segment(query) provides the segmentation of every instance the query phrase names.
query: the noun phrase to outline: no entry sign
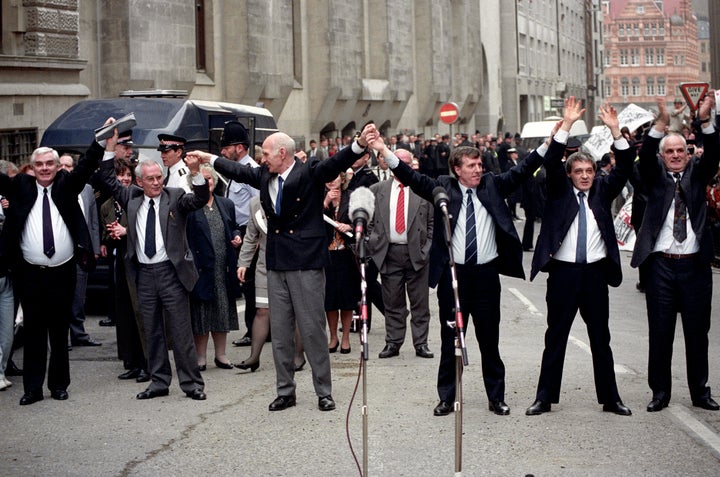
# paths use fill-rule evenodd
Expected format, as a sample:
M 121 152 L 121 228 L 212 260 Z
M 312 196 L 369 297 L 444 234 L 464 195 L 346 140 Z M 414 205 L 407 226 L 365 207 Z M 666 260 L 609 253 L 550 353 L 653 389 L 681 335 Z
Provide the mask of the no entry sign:
M 459 108 L 455 103 L 451 102 L 447 102 L 442 105 L 439 113 L 441 121 L 449 125 L 454 124 L 458 120 L 459 116 Z

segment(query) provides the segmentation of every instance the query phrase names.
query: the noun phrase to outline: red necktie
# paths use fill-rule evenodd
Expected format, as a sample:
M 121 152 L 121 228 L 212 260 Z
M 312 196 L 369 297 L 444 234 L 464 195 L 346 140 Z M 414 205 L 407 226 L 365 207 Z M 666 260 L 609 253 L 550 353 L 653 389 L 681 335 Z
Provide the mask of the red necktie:
M 399 184 L 398 200 L 396 210 L 396 218 L 395 227 L 397 232 L 401 234 L 405 231 L 404 202 L 404 188 L 403 184 Z

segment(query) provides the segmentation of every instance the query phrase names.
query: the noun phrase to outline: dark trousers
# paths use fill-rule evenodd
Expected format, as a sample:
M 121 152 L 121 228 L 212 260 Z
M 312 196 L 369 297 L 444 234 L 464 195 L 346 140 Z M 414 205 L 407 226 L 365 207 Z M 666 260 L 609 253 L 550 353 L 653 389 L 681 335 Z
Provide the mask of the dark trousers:
M 677 313 L 681 315 L 686 352 L 688 386 L 693 401 L 710 398 L 710 389 L 707 385 L 708 375 L 708 333 L 710 328 L 712 289 L 712 272 L 709 263 L 700 262 L 697 258 L 672 259 L 663 257 L 659 254 L 653 254 L 647 259 L 646 296 L 649 330 L 649 350 L 648 377 L 649 385 L 655 398 L 670 399 L 672 386 L 671 365 Z
M 169 387 L 172 376 L 165 333 L 166 327 L 173 341 L 173 354 L 180 387 L 186 394 L 196 389 L 204 390 L 204 383 L 199 371 L 191 326 L 189 292 L 183 287 L 171 262 L 167 261 L 158 264 L 148 265 L 140 265 L 138 270 L 137 287 L 138 305 L 143 321 L 147 344 L 148 364 L 151 380 L 150 390 L 163 390 Z M 165 323 L 163 309 L 168 319 Z
M 41 267 L 24 262 L 20 264 L 15 282 L 17 284 L 24 317 L 23 329 L 25 333 L 23 385 L 26 393 L 32 392 L 41 393 L 47 365 L 48 337 L 50 345 L 50 356 L 48 372 L 48 390 L 66 390 L 70 383 L 68 340 L 69 325 L 71 317 L 76 275 L 75 260 L 71 260 L 57 267 Z
M 119 358 L 125 363 L 128 369 L 142 368 L 147 370 L 147 363 L 144 348 L 144 335 L 142 321 L 137 310 L 137 296 L 134 284 L 127 277 L 125 264 L 122 258 L 124 249 L 118 249 L 117 255 L 112 257 L 114 273 L 115 300 L 114 305 L 116 321 L 116 333 Z
M 614 371 L 614 363 L 612 351 L 610 347 L 608 286 L 605 270 L 605 260 L 591 264 L 578 264 L 554 261 L 550 264 L 546 295 L 548 327 L 545 334 L 545 348 L 543 354 L 536 399 L 551 403 L 559 402 L 562 375 L 569 333 L 578 310 L 586 324 L 592 353 L 595 386 L 598 403 L 608 404 L 620 401 Z
M 499 352 L 500 294 L 501 289 L 499 277 L 495 263 L 470 266 L 456 265 L 460 305 L 465 323 L 466 331 L 471 315 L 475 328 L 475 334 L 481 354 L 483 379 L 487 396 L 490 401 L 503 401 L 505 389 L 505 368 Z M 441 276 L 437 291 L 441 329 L 441 353 L 437 385 L 439 399 L 446 402 L 454 402 L 456 389 L 455 384 L 456 370 L 455 343 L 456 331 L 447 325 L 447 321 L 454 321 L 454 296 L 451 283 L 451 274 L 449 268 Z

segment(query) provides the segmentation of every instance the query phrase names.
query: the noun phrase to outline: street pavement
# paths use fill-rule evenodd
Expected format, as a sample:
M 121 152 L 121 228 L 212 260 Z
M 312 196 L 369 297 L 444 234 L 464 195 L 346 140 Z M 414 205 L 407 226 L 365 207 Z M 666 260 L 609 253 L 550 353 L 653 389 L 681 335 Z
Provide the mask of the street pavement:
M 26 407 L 17 405 L 23 390 L 21 378 L 11 378 L 15 385 L 0 394 L 3 431 L 0 476 L 147 476 L 188 475 L 284 476 L 361 475 L 346 437 L 350 436 L 357 462 L 362 463 L 362 385 L 358 385 L 360 345 L 354 334 L 351 355 L 331 354 L 336 411 L 319 412 L 308 368 L 296 374 L 298 406 L 281 412 L 268 413 L 267 406 L 275 397 L 275 376 L 269 343 L 265 348 L 257 372 L 218 369 L 210 362 L 205 374 L 207 401 L 188 400 L 173 380 L 169 396 L 141 402 L 134 398 L 146 385 L 116 379 L 123 369 L 116 357 L 114 328 L 98 327 L 99 315 L 88 318 L 87 330 L 104 345 L 98 348 L 76 348 L 70 353 L 72 382 L 68 401 L 45 400 Z M 647 384 L 647 330 L 644 296 L 635 290 L 637 272 L 629 267 L 630 253 L 622 252 L 625 277 L 620 289 L 611 289 L 611 329 L 618 384 L 622 398 L 634 413 L 628 418 L 605 413 L 596 400 L 586 331 L 581 319 L 576 319 L 566 356 L 561 398 L 548 414 L 530 417 L 523 414 L 534 399 L 545 330 L 545 274 L 532 282 L 503 278 L 500 350 L 507 368 L 506 400 L 512 410 L 510 416 L 497 416 L 488 411 L 475 332 L 468 333 L 469 366 L 465 369 L 463 383 L 464 402 L 462 446 L 462 474 L 470 476 L 695 476 L 720 475 L 720 414 L 692 407 L 687 389 L 682 331 L 678 325 L 673 364 L 673 397 L 669 408 L 655 414 L 644 410 L 651 397 Z M 431 413 L 437 402 L 435 383 L 440 349 L 436 299 L 432 291 L 432 320 L 429 344 L 435 359 L 416 358 L 409 337 L 398 358 L 377 359 L 384 344 L 383 319 L 376 311 L 370 337 L 370 359 L 367 363 L 368 476 L 455 476 L 455 416 L 435 417 Z M 710 385 L 720 390 L 720 339 L 716 325 L 710 335 Z M 249 353 L 249 348 L 229 348 L 229 359 L 240 363 Z M 244 330 L 231 333 L 228 340 L 239 338 Z M 525 254 L 525 269 L 529 272 L 530 252 Z M 719 314 L 716 306 L 712 315 L 716 322 Z

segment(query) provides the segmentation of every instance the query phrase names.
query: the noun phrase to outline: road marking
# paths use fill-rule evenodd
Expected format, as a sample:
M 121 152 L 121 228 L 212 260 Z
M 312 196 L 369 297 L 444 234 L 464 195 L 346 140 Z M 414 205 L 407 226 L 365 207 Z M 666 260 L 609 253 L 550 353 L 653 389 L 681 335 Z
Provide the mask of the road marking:
M 514 288 L 507 289 L 519 300 L 527 307 L 528 311 L 534 315 L 543 316 L 543 313 L 540 312 L 529 299 L 522 294 L 518 289 Z
M 698 419 L 684 406 L 673 404 L 668 407 L 668 409 L 680 422 L 680 423 L 697 436 L 698 439 L 708 446 L 712 448 L 715 452 L 720 454 L 720 437 L 714 430 Z
M 528 311 L 534 315 L 543 316 L 543 313 L 540 312 L 529 299 L 522 294 L 517 288 L 508 288 L 509 291 L 522 303 L 527 307 Z M 570 334 L 569 340 L 589 355 L 592 355 L 590 347 L 581 340 L 571 335 Z M 635 374 L 632 370 L 620 364 L 615 363 L 614 368 L 615 373 L 622 374 Z

